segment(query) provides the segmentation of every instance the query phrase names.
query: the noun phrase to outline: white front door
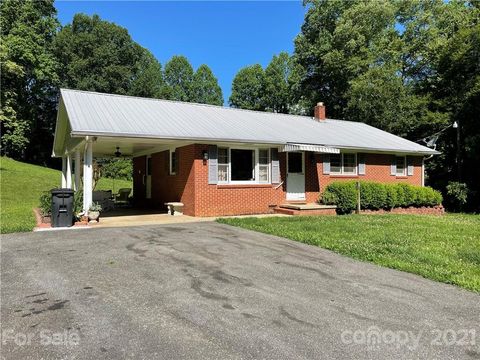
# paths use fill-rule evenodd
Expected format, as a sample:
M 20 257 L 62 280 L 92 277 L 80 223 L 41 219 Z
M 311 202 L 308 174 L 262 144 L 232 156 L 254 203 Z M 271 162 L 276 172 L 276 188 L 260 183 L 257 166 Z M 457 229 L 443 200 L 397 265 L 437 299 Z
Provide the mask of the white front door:
M 147 199 L 151 199 L 151 178 L 152 168 L 151 170 L 152 163 L 151 156 L 147 156 L 146 163 L 146 197 Z
M 304 156 L 304 152 L 287 152 L 287 194 L 286 196 L 287 200 L 305 200 L 305 189 Z

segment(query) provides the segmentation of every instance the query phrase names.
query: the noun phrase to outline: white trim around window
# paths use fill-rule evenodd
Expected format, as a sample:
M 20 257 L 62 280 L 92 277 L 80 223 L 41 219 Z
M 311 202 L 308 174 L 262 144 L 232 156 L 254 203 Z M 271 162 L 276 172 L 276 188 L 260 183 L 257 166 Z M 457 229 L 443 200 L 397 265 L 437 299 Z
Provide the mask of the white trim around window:
M 243 147 L 239 146 L 231 147 L 224 147 L 218 146 L 218 184 L 224 185 L 227 184 L 271 184 L 271 159 L 270 148 L 256 147 Z M 252 175 L 251 180 L 232 180 L 232 169 L 232 159 L 232 150 L 252 151 Z
M 330 154 L 330 175 L 341 175 L 350 176 L 358 174 L 358 157 L 356 153 L 350 153 L 346 153 L 334 154 Z

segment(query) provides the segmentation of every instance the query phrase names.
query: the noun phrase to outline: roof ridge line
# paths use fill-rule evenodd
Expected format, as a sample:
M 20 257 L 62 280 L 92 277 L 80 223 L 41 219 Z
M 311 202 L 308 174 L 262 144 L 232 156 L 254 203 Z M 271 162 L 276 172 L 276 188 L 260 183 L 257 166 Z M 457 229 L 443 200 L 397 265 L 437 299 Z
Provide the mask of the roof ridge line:
M 236 111 L 250 112 L 271 115 L 279 115 L 289 117 L 299 117 L 307 119 L 314 120 L 314 117 L 303 115 L 290 114 L 280 113 L 265 111 L 245 109 L 223 106 L 193 102 L 166 99 L 143 97 L 130 95 L 126 95 L 100 92 L 85 90 L 64 88 L 60 88 L 60 91 L 68 91 L 101 95 L 108 96 L 137 99 L 153 101 L 165 102 L 198 106 L 205 107 L 211 107 L 219 109 L 223 109 L 227 110 Z M 328 118 L 324 120 L 336 120 L 338 119 L 330 119 Z M 352 122 L 347 120 L 337 120 L 341 121 Z

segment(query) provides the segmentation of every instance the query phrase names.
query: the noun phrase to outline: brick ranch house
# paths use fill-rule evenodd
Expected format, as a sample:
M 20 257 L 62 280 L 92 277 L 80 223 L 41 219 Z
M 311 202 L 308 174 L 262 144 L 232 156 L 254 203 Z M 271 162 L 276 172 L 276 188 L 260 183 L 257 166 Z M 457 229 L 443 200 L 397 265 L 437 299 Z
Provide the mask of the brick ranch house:
M 322 103 L 315 106 L 315 117 L 271 113 L 236 109 L 207 105 L 62 89 L 58 109 L 53 155 L 63 159 L 62 183 L 64 187 L 80 187 L 83 172 L 84 208 L 87 212 L 92 200 L 92 163 L 94 157 L 112 157 L 117 150 L 124 156 L 133 158 L 133 192 L 136 205 L 165 209 L 164 203 L 174 201 L 183 202 L 185 215 L 210 216 L 268 213 L 281 204 L 292 202 L 312 203 L 317 201 L 321 192 L 330 182 L 355 179 L 382 182 L 402 182 L 420 186 L 424 184 L 424 158 L 438 152 L 363 123 L 326 118 L 326 110 Z

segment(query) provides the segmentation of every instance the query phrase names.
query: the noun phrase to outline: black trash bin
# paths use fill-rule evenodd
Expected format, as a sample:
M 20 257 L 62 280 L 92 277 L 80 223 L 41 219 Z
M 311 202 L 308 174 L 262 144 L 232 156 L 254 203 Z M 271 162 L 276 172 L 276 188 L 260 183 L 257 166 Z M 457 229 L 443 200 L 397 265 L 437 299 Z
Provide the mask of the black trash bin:
M 72 189 L 66 188 L 62 188 L 58 189 L 51 189 L 52 199 L 52 215 L 51 221 L 52 227 L 69 227 L 73 225 L 73 214 L 74 192 Z

